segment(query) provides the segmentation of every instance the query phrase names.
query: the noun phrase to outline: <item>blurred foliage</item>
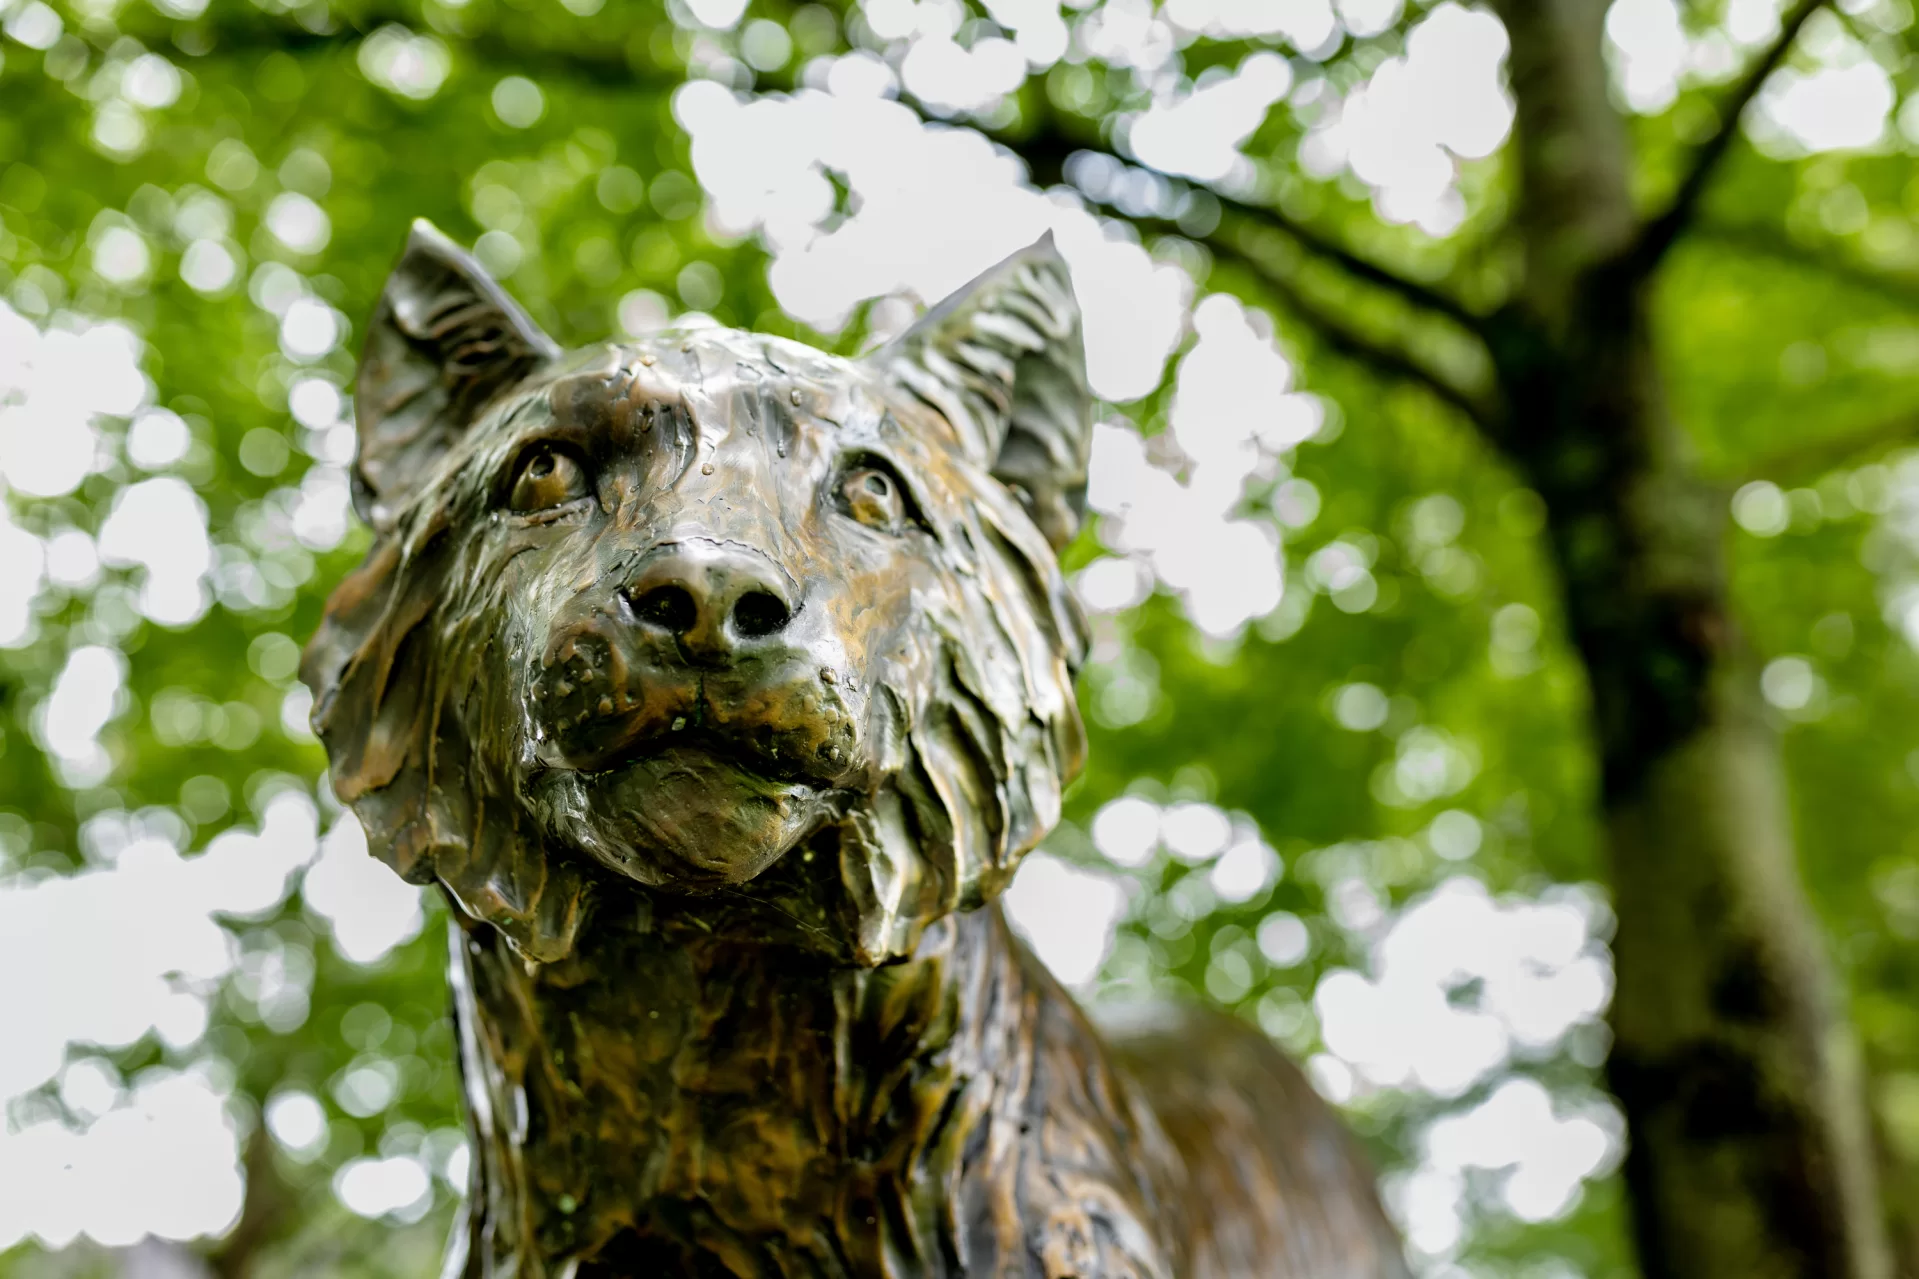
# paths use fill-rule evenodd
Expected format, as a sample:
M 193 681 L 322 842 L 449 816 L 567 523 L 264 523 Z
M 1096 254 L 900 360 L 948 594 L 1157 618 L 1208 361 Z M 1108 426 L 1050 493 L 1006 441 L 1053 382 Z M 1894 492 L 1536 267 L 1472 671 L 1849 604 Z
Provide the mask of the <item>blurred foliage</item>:
M 289 387 L 315 374 L 348 386 L 357 333 L 315 358 L 290 356 L 267 298 L 279 262 L 350 325 L 366 317 L 411 217 L 424 216 L 482 251 L 550 333 L 573 343 L 619 331 L 622 308 L 687 310 L 848 350 L 866 340 L 864 312 L 835 334 L 813 333 L 781 312 L 766 281 L 766 250 L 710 226 L 670 93 L 691 71 L 769 92 L 793 89 L 805 59 L 884 44 L 855 11 L 755 0 L 737 26 L 706 29 L 676 0 L 503 0 L 190 4 L 0 3 L 0 295 L 43 328 L 74 316 L 123 318 L 146 342 L 140 367 L 193 432 L 186 455 L 162 468 L 192 482 L 218 552 L 214 606 L 188 626 L 160 626 L 137 615 L 138 570 L 106 567 L 97 581 L 42 586 L 28 635 L 0 655 L 0 876 L 70 875 L 89 865 L 88 820 L 125 811 L 182 831 L 187 849 L 259 820 L 267 800 L 294 778 L 334 817 L 284 649 L 312 632 L 323 597 L 367 545 L 357 526 L 333 546 L 290 531 L 305 474 L 341 462 L 338 436 L 289 418 Z M 1561 640 L 1538 503 L 1442 408 L 1324 350 L 1275 307 L 1279 336 L 1340 424 L 1260 472 L 1243 503 L 1260 520 L 1309 483 L 1318 513 L 1284 528 L 1288 600 L 1232 641 L 1207 638 L 1167 593 L 1096 621 L 1097 655 L 1081 686 L 1093 729 L 1092 762 L 1050 850 L 1136 883 L 1104 981 L 1115 994 L 1141 985 L 1232 1005 L 1305 1057 L 1320 1049 L 1311 996 L 1326 971 L 1359 967 L 1394 910 L 1454 874 L 1521 896 L 1599 879 L 1580 670 Z M 1892 1194 L 1919 1185 L 1919 734 L 1919 660 L 1894 623 L 1919 561 L 1899 522 L 1919 499 L 1919 466 L 1879 424 L 1912 413 L 1919 352 L 1919 185 L 1907 153 L 1772 159 L 1748 148 L 1729 166 L 1664 286 L 1659 314 L 1674 401 L 1701 455 L 1728 486 L 1776 480 L 1784 515 L 1736 545 L 1736 596 L 1761 655 L 1804 659 L 1815 685 L 1784 719 L 1805 872 L 1843 965 L 1870 1060 Z M 447 1181 L 414 1224 L 356 1218 L 329 1190 L 338 1169 L 360 1155 L 448 1151 L 459 1117 L 435 903 L 421 934 L 370 966 L 349 961 L 298 891 L 267 915 L 226 921 L 238 953 L 291 955 L 305 1015 L 268 1014 L 237 973 L 213 993 L 206 1035 L 181 1047 L 151 1037 L 107 1054 L 128 1079 L 152 1064 L 224 1063 L 253 1181 L 240 1230 L 199 1246 L 223 1275 L 429 1275 L 454 1204 Z M 1443 240 L 1381 222 L 1353 179 L 1310 180 L 1292 159 L 1313 99 L 1300 91 L 1247 144 L 1292 213 L 1367 250 L 1490 299 L 1499 290 L 1505 173 L 1501 156 L 1466 167 L 1467 221 Z M 1252 819 L 1287 867 L 1278 885 L 1239 904 L 1218 900 L 1199 869 L 1163 852 L 1117 873 L 1085 835 L 1101 805 L 1128 791 L 1158 801 L 1203 800 Z M 1527 1225 L 1503 1210 L 1491 1176 L 1476 1186 L 1467 1261 L 1484 1274 L 1630 1274 L 1617 1180 L 1596 1181 L 1561 1219 Z M 72 647 L 106 641 L 128 655 L 124 699 L 101 736 L 113 769 L 99 784 L 65 785 L 34 718 Z M 1047 112 L 1096 141 L 1152 94 L 1136 73 L 1075 55 L 975 121 L 1016 140 Z M 97 469 L 68 497 L 7 496 L 12 520 L 38 537 L 94 532 L 138 470 L 110 420 Z M 1415 1164 L 1428 1121 L 1483 1099 L 1500 1075 L 1460 1099 L 1362 1087 L 1349 1109 L 1390 1168 Z M 1388 784 L 1409 731 L 1421 725 L 1469 746 L 1476 765 L 1462 787 L 1414 803 Z M 1573 1100 L 1597 1094 L 1604 1029 L 1593 1024 L 1512 1066 Z M 1398 47 L 1417 7 L 1379 36 L 1288 55 L 1299 83 L 1350 87 Z M 1712 90 L 1695 86 L 1634 126 L 1648 190 L 1660 189 Z M 330 1125 L 323 1150 L 295 1154 L 257 1135 L 267 1099 L 294 1088 L 323 1099 Z M 49 1254 L 29 1242 L 0 1257 L 0 1275 L 112 1274 L 117 1258 L 89 1245 Z M 1377 589 L 1368 599 L 1314 589 L 1303 566 L 1334 540 L 1358 550 Z M 362 1117 L 342 1105 L 343 1079 L 367 1056 L 396 1064 L 391 1104 Z M 1305 920 L 1311 945 L 1298 964 L 1275 965 L 1250 940 L 1278 909 Z M 1440 857 L 1426 832 L 1445 808 L 1477 814 L 1484 839 L 1463 861 Z M 128 279 L 101 274 L 99 248 L 114 226 L 138 229 L 151 260 Z M 237 267 L 230 284 L 190 287 L 181 258 L 195 241 L 219 243 Z M 1256 42 L 1200 39 L 1182 52 L 1184 75 L 1235 64 Z M 1383 695 L 1376 729 L 1342 727 L 1338 691 L 1364 683 Z M 280 236 L 269 227 L 290 192 L 324 210 L 321 232 Z M 1171 379 L 1123 412 L 1151 438 L 1166 424 Z M 1206 285 L 1272 308 L 1255 283 L 1221 266 Z M 761 19 L 788 33 L 790 48 L 740 52 Z M 1904 36 L 1878 52 L 1910 80 Z M 1101 553 L 1097 525 L 1071 553 L 1076 566 Z M 538 86 L 516 104 L 503 76 Z M 1871 452 L 1842 447 L 1862 427 Z

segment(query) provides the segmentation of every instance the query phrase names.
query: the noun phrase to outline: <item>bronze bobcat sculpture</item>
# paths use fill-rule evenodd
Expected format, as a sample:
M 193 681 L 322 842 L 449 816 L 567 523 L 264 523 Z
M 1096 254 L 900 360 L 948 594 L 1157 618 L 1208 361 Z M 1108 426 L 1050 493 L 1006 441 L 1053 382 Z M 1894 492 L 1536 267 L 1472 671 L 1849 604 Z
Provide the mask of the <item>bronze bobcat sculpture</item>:
M 1368 1279 L 1405 1274 L 1398 1243 L 1340 1124 L 1263 1036 L 1222 1015 L 1160 1010 L 1103 1037 L 1009 932 L 994 898 L 1052 824 L 1085 746 L 1071 686 L 1083 630 L 1054 555 L 1077 527 L 1091 427 L 1077 310 L 1063 266 L 1045 240 L 975 282 L 889 346 L 851 362 L 781 339 L 708 328 L 563 354 L 460 250 L 422 222 L 382 297 L 359 374 L 356 498 L 376 537 L 365 564 L 336 591 L 303 665 L 338 795 L 360 815 L 376 854 L 413 882 L 438 882 L 456 907 L 452 981 L 474 1142 L 473 1183 L 446 1275 L 530 1279 L 665 1275 L 901 1279 L 920 1276 Z

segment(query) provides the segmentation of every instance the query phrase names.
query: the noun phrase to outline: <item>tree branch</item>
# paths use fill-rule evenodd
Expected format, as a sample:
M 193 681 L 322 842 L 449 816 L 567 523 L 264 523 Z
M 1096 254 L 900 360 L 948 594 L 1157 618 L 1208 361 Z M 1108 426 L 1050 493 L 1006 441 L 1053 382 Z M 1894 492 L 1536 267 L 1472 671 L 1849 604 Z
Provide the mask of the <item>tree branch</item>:
M 229 1233 L 204 1258 L 207 1271 L 217 1279 L 241 1279 L 254 1273 L 262 1251 L 285 1230 L 297 1206 L 274 1165 L 273 1144 L 263 1118 L 259 1118 L 246 1143 L 243 1158 L 245 1185 L 241 1217 Z
M 1218 258 L 1232 261 L 1261 283 L 1286 309 L 1331 348 L 1387 377 L 1416 384 L 1466 416 L 1495 447 L 1500 446 L 1499 409 L 1403 349 L 1375 338 L 1312 297 L 1240 244 L 1225 226 L 1200 237 L 1166 218 L 1136 215 L 1088 195 L 1088 202 L 1104 213 L 1150 231 L 1197 240 Z M 1488 320 L 1457 299 L 1372 261 L 1277 210 L 1251 204 L 1199 187 L 1220 204 L 1223 213 L 1262 231 L 1283 236 L 1310 257 L 1390 293 L 1428 315 L 1444 316 L 1484 341 Z M 974 122 L 965 123 L 1023 160 L 1036 183 L 1047 186 L 1064 180 L 1065 161 L 1077 152 L 1101 155 L 1184 186 L 1184 182 L 1116 153 L 1094 138 L 1076 135 L 1052 110 L 1042 107 L 1035 122 L 1030 116 L 1022 130 L 986 128 Z M 927 120 L 944 118 L 904 89 L 900 100 Z
M 1785 59 L 1804 24 L 1830 0 L 1798 0 L 1781 19 L 1781 29 L 1773 43 L 1750 68 L 1722 106 L 1717 129 L 1695 148 L 1679 185 L 1666 209 L 1642 224 L 1629 257 L 1637 274 L 1650 274 L 1692 220 L 1706 188 L 1741 130 L 1743 115 L 1772 74 Z
M 508 30 L 491 23 L 464 34 L 440 35 L 456 52 L 479 66 L 566 78 L 601 89 L 669 92 L 687 81 L 683 69 L 656 66 L 631 57 L 624 45 L 542 41 L 534 28 Z M 325 54 L 349 47 L 389 23 L 417 25 L 417 19 L 399 9 L 367 8 L 348 14 L 330 14 L 330 26 L 318 31 L 262 11 L 214 5 L 211 14 L 193 29 L 205 44 L 187 55 L 194 61 L 280 52 L 296 55 Z M 122 26 L 155 45 L 165 43 L 172 24 L 149 15 L 150 26 Z
M 1485 317 L 1441 289 L 1406 276 L 1343 245 L 1330 236 L 1271 207 L 1247 203 L 1202 187 L 1227 210 L 1289 238 L 1306 252 L 1355 278 L 1392 294 L 1413 307 L 1447 319 L 1483 339 Z M 541 47 L 487 28 L 452 38 L 461 51 L 483 63 L 547 68 L 605 86 L 667 90 L 684 81 L 680 73 L 634 64 L 619 47 Z M 974 121 L 957 121 L 959 127 L 973 128 L 1020 157 L 1041 184 L 1062 181 L 1065 159 L 1079 151 L 1103 155 L 1174 182 L 1182 181 L 1113 152 L 1098 140 L 1096 132 L 1076 137 L 1056 113 L 1044 108 L 1034 129 L 990 129 Z M 377 13 L 362 13 L 352 24 L 321 33 L 269 18 L 215 21 L 211 52 L 251 52 L 264 47 L 301 51 L 334 46 L 361 38 L 367 30 L 397 18 Z M 950 122 L 924 102 L 903 89 L 899 99 L 924 119 Z
M 1469 308 L 1462 301 L 1434 287 L 1400 274 L 1355 252 L 1317 230 L 1270 207 L 1253 205 L 1213 192 L 1224 208 L 1288 237 L 1308 253 L 1335 266 L 1355 278 L 1387 290 L 1413 306 L 1441 315 L 1477 336 L 1484 336 L 1485 317 Z
M 1876 270 L 1836 250 L 1805 244 L 1792 238 L 1776 225 L 1702 217 L 1696 225 L 1695 234 L 1747 253 L 1764 256 L 1789 265 L 1826 276 L 1833 281 L 1864 292 L 1872 293 L 1891 303 L 1909 309 L 1919 309 L 1919 277 Z
M 1026 128 L 989 128 L 970 121 L 965 123 L 1024 160 L 1037 183 L 1064 181 L 1064 161 L 1076 152 L 1103 156 L 1118 163 L 1154 174 L 1167 182 L 1204 191 L 1224 209 L 1286 236 L 1308 253 L 1357 279 L 1389 292 L 1411 306 L 1447 319 L 1481 338 L 1486 318 L 1450 294 L 1362 255 L 1327 234 L 1272 207 L 1249 203 L 1156 169 L 1112 150 L 1094 135 L 1082 136 L 1069 130 L 1057 113 L 1043 106 Z M 922 101 L 903 89 L 899 99 L 925 118 L 941 118 Z M 1116 208 L 1112 216 L 1139 220 Z
M 1242 265 L 1330 347 L 1388 376 L 1416 383 L 1466 416 L 1491 438 L 1498 415 L 1480 399 L 1406 351 L 1369 336 L 1224 236 L 1200 236 L 1209 249 Z M 1392 295 L 1420 311 L 1445 318 L 1483 338 L 1485 318 L 1442 290 L 1401 275 L 1276 209 L 1255 205 L 1207 190 L 1230 216 L 1287 238 L 1309 256 Z M 482 62 L 545 62 L 590 82 L 628 86 L 679 83 L 679 77 L 634 67 L 620 51 L 510 47 L 505 37 L 489 30 L 457 38 L 460 48 Z M 1082 150 L 1157 172 L 1117 154 L 1091 138 L 1074 137 L 1054 113 L 1046 111 L 1037 127 L 1018 132 L 963 121 L 1025 160 L 1038 181 L 1062 181 L 1065 159 Z M 214 48 L 234 52 L 264 45 L 301 50 L 326 47 L 359 38 L 365 28 L 380 23 L 363 15 L 356 28 L 317 33 L 269 21 L 223 23 L 217 27 Z M 1170 224 L 1135 216 L 1096 201 L 1109 214 L 1170 233 L 1187 234 Z M 902 101 L 927 120 L 943 118 L 911 94 L 902 92 Z
M 1919 409 L 1822 440 L 1814 441 L 1781 452 L 1748 468 L 1737 480 L 1741 484 L 1757 480 L 1767 480 L 1784 485 L 1808 481 L 1865 455 L 1873 455 L 1901 444 L 1919 441 Z
M 1207 237 L 1205 246 L 1218 257 L 1230 260 L 1254 277 L 1293 316 L 1308 327 L 1325 345 L 1389 378 L 1414 383 L 1464 415 L 1494 447 L 1504 447 L 1498 409 L 1404 349 L 1374 337 L 1305 292 L 1251 253 L 1224 236 Z M 1177 227 L 1166 224 L 1155 228 L 1179 235 Z

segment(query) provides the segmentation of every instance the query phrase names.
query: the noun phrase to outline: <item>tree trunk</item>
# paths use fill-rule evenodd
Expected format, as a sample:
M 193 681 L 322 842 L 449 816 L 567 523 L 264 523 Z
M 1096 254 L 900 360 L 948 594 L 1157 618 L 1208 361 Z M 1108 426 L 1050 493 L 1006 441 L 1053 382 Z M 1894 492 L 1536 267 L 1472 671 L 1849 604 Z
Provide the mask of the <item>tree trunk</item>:
M 1618 918 L 1611 1083 L 1630 1124 L 1626 1175 L 1640 1257 L 1647 1277 L 1879 1279 L 1891 1269 L 1874 1175 L 1858 1054 L 1838 1005 L 1832 970 L 1797 872 L 1778 742 L 1764 715 L 1726 593 L 1724 497 L 1695 475 L 1660 381 L 1648 313 L 1651 279 L 1630 252 L 1639 221 L 1631 205 L 1623 121 L 1609 99 L 1601 50 L 1605 0 L 1503 0 L 1499 7 L 1511 37 L 1525 284 L 1494 324 L 1493 357 L 1509 410 L 1511 454 L 1546 502 L 1569 628 L 1589 674 L 1604 826 Z

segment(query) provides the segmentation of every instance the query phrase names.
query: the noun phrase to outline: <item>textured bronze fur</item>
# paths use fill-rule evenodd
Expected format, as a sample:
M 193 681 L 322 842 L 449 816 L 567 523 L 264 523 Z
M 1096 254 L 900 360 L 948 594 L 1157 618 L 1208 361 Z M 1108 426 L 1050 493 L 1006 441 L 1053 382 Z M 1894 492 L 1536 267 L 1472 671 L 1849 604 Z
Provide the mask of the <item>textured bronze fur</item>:
M 356 492 L 377 539 L 364 565 L 337 590 L 304 664 L 337 793 L 362 817 L 375 853 L 412 881 L 438 883 L 456 907 L 452 978 L 475 1147 L 469 1213 L 449 1252 L 449 1277 L 647 1276 L 1374 1277 L 1405 1273 L 1367 1173 L 1335 1119 L 1265 1038 L 1222 1015 L 1146 1009 L 1103 1036 L 1009 934 L 994 897 L 1052 824 L 1084 749 L 1071 683 L 1083 628 L 1054 556 L 1076 528 L 1091 428 L 1076 304 L 1048 241 L 999 266 L 872 357 L 848 362 L 782 339 L 709 328 L 564 354 L 458 249 L 420 223 L 376 313 L 360 374 Z

